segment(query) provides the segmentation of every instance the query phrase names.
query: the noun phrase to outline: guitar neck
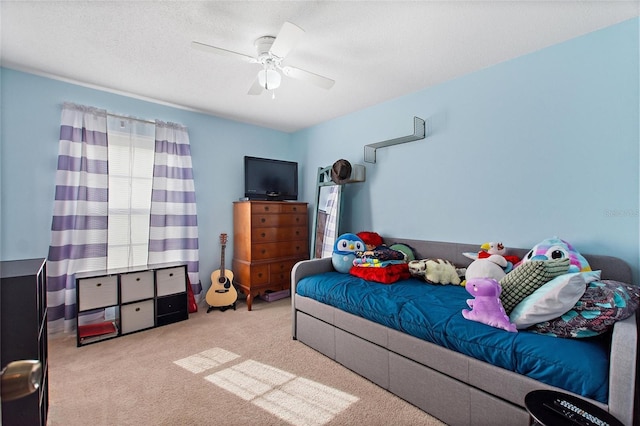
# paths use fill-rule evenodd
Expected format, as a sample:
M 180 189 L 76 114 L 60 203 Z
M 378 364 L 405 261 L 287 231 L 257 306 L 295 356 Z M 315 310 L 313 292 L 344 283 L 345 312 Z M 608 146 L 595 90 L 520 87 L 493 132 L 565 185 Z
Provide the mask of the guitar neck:
M 225 254 L 226 244 L 222 244 L 221 251 L 221 267 L 220 265 L 221 276 L 225 277 Z

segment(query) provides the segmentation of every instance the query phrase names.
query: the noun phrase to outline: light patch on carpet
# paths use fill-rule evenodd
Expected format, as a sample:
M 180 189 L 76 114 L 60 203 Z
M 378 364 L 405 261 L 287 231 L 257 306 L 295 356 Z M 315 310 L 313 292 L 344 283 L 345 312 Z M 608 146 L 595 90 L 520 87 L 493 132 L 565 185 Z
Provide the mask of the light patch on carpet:
M 291 380 L 297 376 L 284 371 L 252 360 L 249 360 L 229 368 L 215 373 L 205 377 L 205 379 L 228 391 L 233 393 L 245 400 L 250 401 L 274 388 Z
M 357 397 L 327 386 L 252 360 L 249 360 L 205 377 L 209 381 L 247 401 L 296 426 L 315 425 L 320 426 L 331 421 L 331 419 L 357 401 Z
M 239 357 L 239 355 L 220 348 L 216 347 L 182 359 L 174 361 L 175 364 L 195 374 L 214 368 L 233 360 Z

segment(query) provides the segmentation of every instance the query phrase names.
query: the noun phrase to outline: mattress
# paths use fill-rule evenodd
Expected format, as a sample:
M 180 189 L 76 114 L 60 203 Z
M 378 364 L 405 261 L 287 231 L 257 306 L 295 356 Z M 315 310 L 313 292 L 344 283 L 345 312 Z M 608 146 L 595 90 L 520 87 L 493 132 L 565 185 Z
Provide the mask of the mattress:
M 605 403 L 608 399 L 609 335 L 585 339 L 566 339 L 537 334 L 528 331 L 510 332 L 465 319 L 460 312 L 468 308 L 466 300 L 472 298 L 463 287 L 450 285 L 433 285 L 413 278 L 388 285 L 372 282 L 347 274 L 335 272 L 328 272 L 304 278 L 296 285 L 296 293 L 342 310 L 499 367 L 518 373 L 547 384 Z

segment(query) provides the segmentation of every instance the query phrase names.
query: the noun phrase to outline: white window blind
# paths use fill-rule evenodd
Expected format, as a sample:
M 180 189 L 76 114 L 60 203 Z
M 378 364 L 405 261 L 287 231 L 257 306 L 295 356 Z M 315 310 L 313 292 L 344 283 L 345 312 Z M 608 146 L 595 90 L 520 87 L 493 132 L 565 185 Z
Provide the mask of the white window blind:
M 108 269 L 147 265 L 148 257 L 149 224 L 153 176 L 155 137 L 155 124 L 132 119 L 109 116 L 107 124 L 109 177 L 108 224 L 108 242 L 107 265 Z

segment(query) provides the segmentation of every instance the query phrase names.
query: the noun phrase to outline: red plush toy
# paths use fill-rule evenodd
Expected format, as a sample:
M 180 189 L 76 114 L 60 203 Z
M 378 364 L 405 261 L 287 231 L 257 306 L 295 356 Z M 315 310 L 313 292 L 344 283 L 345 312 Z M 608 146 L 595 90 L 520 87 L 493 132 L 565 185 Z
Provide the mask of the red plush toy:
M 383 240 L 381 236 L 375 232 L 367 231 L 363 231 L 355 235 L 357 235 L 364 242 L 367 250 L 372 250 L 377 247 L 383 244 Z

